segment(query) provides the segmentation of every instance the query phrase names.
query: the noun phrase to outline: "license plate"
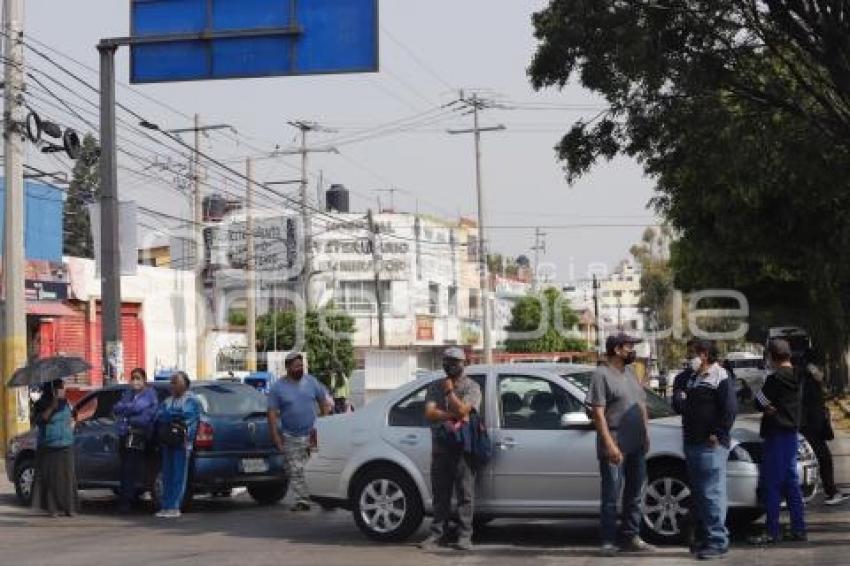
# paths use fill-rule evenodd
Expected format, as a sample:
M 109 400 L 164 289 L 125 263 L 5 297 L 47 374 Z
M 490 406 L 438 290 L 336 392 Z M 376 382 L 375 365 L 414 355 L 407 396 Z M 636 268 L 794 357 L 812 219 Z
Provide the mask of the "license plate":
M 264 473 L 269 470 L 269 466 L 268 462 L 264 459 L 242 459 L 241 463 L 242 471 L 245 473 Z
M 803 468 L 803 485 L 810 486 L 814 484 L 816 480 L 816 472 L 814 468 L 808 466 Z

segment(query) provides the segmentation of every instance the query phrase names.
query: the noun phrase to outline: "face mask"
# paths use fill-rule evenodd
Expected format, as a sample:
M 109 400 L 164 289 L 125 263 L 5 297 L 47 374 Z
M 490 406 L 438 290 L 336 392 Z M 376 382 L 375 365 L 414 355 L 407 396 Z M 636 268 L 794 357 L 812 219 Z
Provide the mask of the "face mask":
M 636 361 L 637 357 L 636 352 L 632 351 L 628 352 L 627 352 L 626 356 L 624 359 L 624 363 L 627 365 L 633 364 Z
M 695 357 L 691 359 L 690 364 L 692 371 L 696 372 L 700 370 L 702 366 L 702 358 L 698 356 L 695 356 Z
M 443 365 L 443 369 L 448 376 L 454 378 L 459 377 L 463 372 L 463 367 L 461 364 L 454 362 L 445 362 Z

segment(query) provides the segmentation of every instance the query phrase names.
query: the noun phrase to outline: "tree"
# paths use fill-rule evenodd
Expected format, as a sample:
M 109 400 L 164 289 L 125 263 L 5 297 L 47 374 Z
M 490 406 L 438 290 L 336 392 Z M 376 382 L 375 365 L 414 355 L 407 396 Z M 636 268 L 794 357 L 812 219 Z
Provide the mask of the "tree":
M 306 316 L 305 327 L 305 342 L 309 371 L 323 382 L 332 391 L 343 386 L 354 369 L 355 363 L 353 344 L 350 337 L 341 337 L 342 333 L 351 335 L 354 331 L 354 320 L 346 314 L 327 308 L 317 311 L 309 311 Z M 257 332 L 258 350 L 263 351 L 271 351 L 276 342 L 278 350 L 285 351 L 293 348 L 296 341 L 296 322 L 299 315 L 293 311 L 271 313 L 257 318 Z M 324 332 L 320 322 L 320 315 L 326 322 L 327 328 L 333 332 Z
M 95 202 L 99 195 L 99 172 L 97 162 L 99 148 L 95 139 L 91 134 L 86 134 L 82 140 L 81 156 L 75 163 L 72 174 L 72 178 L 64 205 L 63 216 L 63 253 L 69 256 L 89 258 L 94 258 L 94 248 L 87 205 Z
M 527 296 L 520 299 L 512 309 L 512 319 L 507 331 L 512 332 L 530 332 L 538 329 L 541 325 L 544 303 L 548 308 L 548 317 L 546 330 L 543 336 L 532 340 L 524 340 L 508 338 L 505 344 L 508 352 L 550 352 L 585 351 L 588 347 L 584 340 L 563 333 L 556 328 L 555 309 L 559 308 L 561 312 L 562 329 L 569 330 L 579 323 L 579 317 L 571 308 L 568 301 L 562 295 L 560 291 L 554 288 L 547 288 L 538 296 Z
M 683 0 L 587 1 L 554 0 L 533 18 L 539 45 L 529 70 L 534 87 L 563 86 L 575 77 L 606 100 L 609 107 L 595 119 L 575 123 L 556 148 L 571 183 L 601 160 L 623 154 L 637 158 L 656 183 L 655 209 L 666 217 L 678 238 L 671 248 L 671 265 L 679 288 L 734 288 L 744 292 L 759 312 L 776 312 L 776 305 L 792 306 L 797 319 L 776 319 L 766 324 L 797 323 L 808 327 L 834 360 L 840 358 L 850 335 L 850 268 L 844 258 L 850 256 L 850 127 L 850 20 L 830 2 L 803 2 L 775 0 L 720 0 L 706 4 Z

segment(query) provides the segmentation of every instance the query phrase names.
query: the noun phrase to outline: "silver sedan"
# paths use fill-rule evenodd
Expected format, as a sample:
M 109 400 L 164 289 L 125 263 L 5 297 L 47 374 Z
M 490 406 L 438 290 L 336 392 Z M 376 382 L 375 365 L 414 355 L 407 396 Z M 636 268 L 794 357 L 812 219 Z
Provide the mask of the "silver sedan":
M 483 413 L 495 450 L 492 460 L 477 476 L 475 513 L 478 525 L 495 518 L 521 518 L 598 517 L 600 490 L 595 433 L 585 411 L 584 400 L 593 367 L 565 364 L 470 365 L 466 373 L 480 384 L 483 394 Z M 318 449 L 307 466 L 307 478 L 312 497 L 325 506 L 351 509 L 356 525 L 369 537 L 381 541 L 402 541 L 416 532 L 432 509 L 430 476 L 431 434 L 423 413 L 427 386 L 442 375 L 437 373 L 423 376 L 379 398 L 357 412 L 318 420 Z M 684 460 L 680 420 L 662 399 L 648 392 L 651 450 L 647 456 L 648 478 L 643 494 L 643 527 L 648 538 L 661 543 L 680 542 L 686 531 L 690 494 Z M 762 515 L 757 498 L 758 464 L 761 443 L 753 424 L 735 429 L 728 467 L 728 493 L 731 521 L 750 522 Z M 801 439 L 800 468 L 805 494 L 814 495 L 818 467 L 809 446 Z

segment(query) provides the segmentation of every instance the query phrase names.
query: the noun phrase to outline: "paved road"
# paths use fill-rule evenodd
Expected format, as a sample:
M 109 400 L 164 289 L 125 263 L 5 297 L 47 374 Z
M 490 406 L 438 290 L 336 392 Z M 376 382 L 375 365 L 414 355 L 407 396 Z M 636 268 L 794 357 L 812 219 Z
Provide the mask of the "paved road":
M 124 517 L 115 514 L 110 496 L 86 493 L 81 516 L 71 519 L 41 517 L 16 505 L 10 484 L 0 482 L 0 564 L 75 566 L 172 564 L 295 565 L 305 564 L 388 565 L 474 564 L 509 565 L 531 560 L 536 564 L 585 564 L 674 565 L 689 561 L 689 555 L 681 548 L 663 548 L 657 556 L 608 559 L 596 557 L 597 531 L 595 522 L 569 522 L 496 521 L 477 535 L 478 549 L 467 556 L 449 551 L 427 554 L 412 545 L 379 545 L 360 536 L 348 513 L 315 511 L 295 516 L 283 505 L 260 509 L 245 494 L 229 499 L 198 499 L 193 512 L 178 520 L 164 522 L 142 512 Z M 850 564 L 850 503 L 841 508 L 826 508 L 817 500 L 808 508 L 811 543 L 771 549 L 750 548 L 738 537 L 726 564 L 770 565 Z M 840 482 L 850 484 L 850 436 L 835 446 Z

